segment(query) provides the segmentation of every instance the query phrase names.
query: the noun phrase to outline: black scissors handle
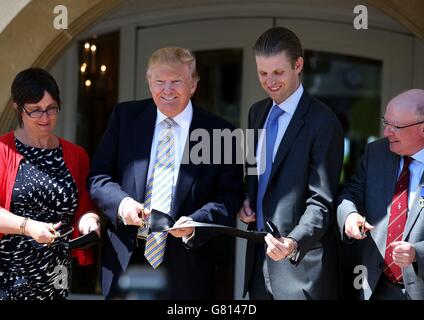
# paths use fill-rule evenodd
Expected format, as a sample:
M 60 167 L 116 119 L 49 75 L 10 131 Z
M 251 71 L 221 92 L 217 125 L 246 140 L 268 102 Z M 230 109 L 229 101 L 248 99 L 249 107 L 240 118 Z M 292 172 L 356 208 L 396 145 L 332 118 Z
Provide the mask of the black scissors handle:
M 273 237 L 277 238 L 281 238 L 281 235 L 278 229 L 272 221 L 268 220 L 266 220 L 265 225 L 267 230 Z

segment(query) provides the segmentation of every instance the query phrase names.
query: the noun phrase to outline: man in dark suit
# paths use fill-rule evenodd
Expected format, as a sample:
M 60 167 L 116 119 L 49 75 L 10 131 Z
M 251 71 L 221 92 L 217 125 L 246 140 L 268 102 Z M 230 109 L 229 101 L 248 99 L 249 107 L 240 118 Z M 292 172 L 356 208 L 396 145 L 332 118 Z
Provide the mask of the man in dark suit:
M 424 90 L 413 89 L 405 92 L 392 99 L 388 104 L 382 121 L 384 128 L 384 138 L 369 144 L 354 175 L 346 184 L 339 197 L 339 205 L 337 211 L 338 224 L 342 235 L 346 241 L 357 241 L 356 254 L 358 258 L 353 285 L 358 291 L 360 299 L 393 299 L 397 300 L 414 299 L 424 300 L 424 216 L 422 212 L 424 205 Z
M 143 224 L 148 220 L 151 209 L 158 209 L 176 220 L 175 226 L 191 220 L 203 222 L 230 225 L 234 223 L 235 215 L 242 201 L 242 165 L 216 163 L 212 146 L 208 144 L 210 150 L 202 149 L 200 162 L 193 158 L 198 154 L 192 150 L 198 140 L 192 137 L 198 133 L 208 134 L 212 144 L 212 131 L 218 129 L 233 129 L 227 122 L 192 105 L 190 98 L 196 90 L 198 78 L 194 57 L 188 50 L 181 48 L 162 48 L 153 53 L 148 63 L 147 78 L 153 99 L 121 103 L 113 111 L 109 124 L 94 156 L 89 180 L 90 194 L 107 218 L 107 235 L 103 238 L 102 251 L 102 288 L 105 298 L 115 297 L 119 277 L 133 261 L 139 260 L 144 255 L 153 268 L 164 266 L 168 272 L 167 283 L 168 287 L 167 298 L 178 299 L 214 299 L 214 259 L 209 239 L 212 234 L 189 227 L 168 232 L 173 236 L 158 232 L 147 234 Z M 235 150 L 224 150 L 220 141 L 221 153 L 230 152 L 235 160 Z
M 303 66 L 303 50 L 298 37 L 288 29 L 277 27 L 268 30 L 259 37 L 255 44 L 254 49 L 259 80 L 269 98 L 255 103 L 250 109 L 248 127 L 254 129 L 265 129 L 255 142 L 258 175 L 248 175 L 248 197 L 239 213 L 241 220 L 249 224 L 249 228 L 264 229 L 265 220 L 271 220 L 279 230 L 282 237 L 276 238 L 269 233 L 265 238 L 266 246 L 248 243 L 246 256 L 245 289 L 251 299 L 326 299 L 337 298 L 337 253 L 335 233 L 334 198 L 336 194 L 342 166 L 343 154 L 343 135 L 342 128 L 335 114 L 326 106 L 308 94 L 301 85 L 300 76 Z

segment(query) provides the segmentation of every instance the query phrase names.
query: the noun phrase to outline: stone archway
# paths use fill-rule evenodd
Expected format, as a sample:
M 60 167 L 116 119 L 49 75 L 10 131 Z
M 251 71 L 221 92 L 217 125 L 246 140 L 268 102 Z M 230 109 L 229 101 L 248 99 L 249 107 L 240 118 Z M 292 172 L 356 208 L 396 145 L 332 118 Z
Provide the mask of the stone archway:
M 0 34 L 0 42 L 1 46 L 0 57 L 0 132 L 6 132 L 15 126 L 14 112 L 10 106 L 10 83 L 18 71 L 31 66 L 38 66 L 48 68 L 52 65 L 64 50 L 69 42 L 78 35 L 124 2 L 123 0 L 44 0 L 42 1 L 29 1 L 24 7 L 22 2 L 14 8 L 18 13 Z M 364 0 L 399 22 L 424 42 L 424 21 L 422 17 L 424 10 L 424 2 L 420 0 Z M 69 28 L 65 30 L 57 30 L 53 28 L 54 15 L 53 10 L 56 5 L 63 5 L 67 7 L 69 15 Z M 243 0 L 233 0 L 242 4 Z M 8 4 L 6 9 L 15 5 Z M 165 0 L 156 0 L 160 2 Z
M 424 2 L 420 0 L 406 0 L 408 1 L 400 0 L 366 0 L 366 1 L 392 18 L 397 21 L 409 30 L 413 34 L 419 38 L 424 41 L 424 21 L 423 17 L 424 13 Z

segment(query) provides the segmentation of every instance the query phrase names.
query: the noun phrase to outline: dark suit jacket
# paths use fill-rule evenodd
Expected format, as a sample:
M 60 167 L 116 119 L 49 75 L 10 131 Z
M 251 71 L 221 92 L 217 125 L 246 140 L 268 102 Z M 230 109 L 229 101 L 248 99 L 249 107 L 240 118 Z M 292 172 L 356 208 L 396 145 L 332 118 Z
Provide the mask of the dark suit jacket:
M 274 299 L 326 299 L 337 298 L 337 255 L 334 210 L 334 201 L 338 186 L 343 160 L 343 131 L 338 119 L 330 109 L 304 91 L 299 103 L 280 144 L 273 165 L 267 189 L 263 201 L 264 220 L 269 219 L 278 227 L 282 236 L 292 237 L 297 241 L 300 252 L 296 263 L 287 260 L 276 262 L 266 256 L 272 291 Z M 249 128 L 258 129 L 263 127 L 272 104 L 272 99 L 265 99 L 251 106 L 249 117 Z M 255 250 L 253 243 L 248 243 L 246 259 L 245 292 L 249 290 L 252 275 Z M 255 174 L 247 177 L 249 198 L 255 203 L 251 207 L 256 209 L 258 178 Z M 249 228 L 256 228 L 252 224 Z
M 107 235 L 103 237 L 102 252 L 102 287 L 104 296 L 108 297 L 115 292 L 119 276 L 127 267 L 135 245 L 137 230 L 137 226 L 125 226 L 117 216 L 118 207 L 122 199 L 128 196 L 141 203 L 144 202 L 145 190 L 157 109 L 152 99 L 122 103 L 114 109 L 108 126 L 93 158 L 89 182 L 90 195 L 107 217 Z M 176 220 L 183 215 L 191 217 L 196 221 L 230 225 L 234 223 L 235 215 L 241 204 L 242 198 L 242 166 L 230 164 L 190 164 L 181 164 L 173 200 L 171 216 Z M 182 299 L 190 299 L 213 298 L 214 278 L 214 269 L 213 256 L 206 240 L 212 235 L 196 229 L 196 234 L 191 244 L 193 248 L 188 250 L 181 239 L 168 235 L 164 261 L 161 266 L 165 266 L 171 272 L 168 280 L 169 298 Z M 213 129 L 232 128 L 227 122 L 194 106 L 189 135 L 196 129 L 200 128 L 211 134 Z M 198 141 L 189 143 L 190 150 Z M 209 159 L 213 159 L 213 148 Z
M 400 157 L 390 151 L 388 141 L 384 138 L 368 145 L 354 175 L 346 184 L 339 197 L 339 205 L 337 211 L 338 225 L 343 238 L 349 241 L 344 235 L 344 225 L 348 214 L 355 208 L 360 214 L 365 215 L 367 221 L 375 227 L 364 240 L 356 241 L 356 255 L 357 259 L 356 264 L 365 266 L 367 271 L 367 279 L 368 285 L 359 290 L 359 298 L 364 299 L 369 299 L 382 273 L 383 268 L 389 218 L 388 209 L 391 203 L 395 188 L 399 166 Z M 416 262 L 402 270 L 406 291 L 412 299 L 424 299 L 424 216 L 419 205 L 420 193 L 421 188 L 424 184 L 424 179 L 422 178 L 417 192 L 418 196 L 413 203 L 409 212 L 402 240 L 414 244 L 416 251 Z

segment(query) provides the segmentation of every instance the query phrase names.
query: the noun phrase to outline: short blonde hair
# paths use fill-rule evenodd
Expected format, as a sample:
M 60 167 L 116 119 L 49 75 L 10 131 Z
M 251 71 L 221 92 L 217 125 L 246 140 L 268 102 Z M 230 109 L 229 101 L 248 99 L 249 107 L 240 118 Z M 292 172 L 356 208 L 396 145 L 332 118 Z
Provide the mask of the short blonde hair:
M 150 57 L 148 63 L 146 74 L 146 78 L 149 79 L 151 75 L 151 67 L 156 64 L 172 65 L 181 64 L 187 64 L 189 68 L 192 80 L 196 81 L 200 80 L 196 68 L 196 61 L 194 56 L 190 50 L 184 48 L 176 47 L 165 47 L 155 51 Z

